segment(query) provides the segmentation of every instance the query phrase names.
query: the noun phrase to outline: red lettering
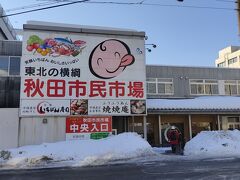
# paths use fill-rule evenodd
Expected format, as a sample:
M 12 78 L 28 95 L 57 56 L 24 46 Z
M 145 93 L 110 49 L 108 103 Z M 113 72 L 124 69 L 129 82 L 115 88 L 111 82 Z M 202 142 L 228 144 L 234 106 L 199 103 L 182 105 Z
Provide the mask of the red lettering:
M 47 83 L 47 96 L 50 97 L 65 97 L 65 80 L 48 80 Z
M 106 97 L 106 85 L 105 81 L 91 81 L 90 84 L 90 92 L 89 97 L 95 97 L 97 96 Z
M 75 96 L 77 97 L 81 96 L 85 96 L 86 94 L 86 82 L 81 82 L 78 80 L 74 81 L 70 81 L 68 82 L 69 86 L 69 95 L 72 96 L 73 92 L 74 89 L 75 91 Z
M 129 82 L 129 86 L 128 87 L 129 91 L 128 96 L 130 96 L 138 98 L 143 98 L 144 94 L 143 87 L 143 82 Z
M 29 96 L 33 97 L 37 95 L 37 94 L 42 97 L 44 97 L 44 95 L 41 90 L 43 88 L 44 84 L 44 83 L 42 80 L 41 83 L 39 79 L 36 79 L 36 84 L 33 79 L 25 79 L 24 87 L 25 85 L 24 93 L 26 93 L 28 98 Z
M 109 82 L 109 95 L 112 96 L 113 96 L 113 91 L 115 91 L 115 97 L 124 96 L 125 94 L 125 86 L 124 88 L 125 83 L 124 82 L 120 82 L 116 81 L 114 82 Z

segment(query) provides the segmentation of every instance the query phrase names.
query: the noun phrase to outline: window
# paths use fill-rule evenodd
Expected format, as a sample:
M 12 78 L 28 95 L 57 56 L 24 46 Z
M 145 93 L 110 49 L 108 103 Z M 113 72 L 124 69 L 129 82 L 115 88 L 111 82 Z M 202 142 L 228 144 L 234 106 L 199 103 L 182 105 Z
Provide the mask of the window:
M 238 87 L 240 84 L 238 86 L 239 81 L 233 80 L 225 80 L 224 83 L 225 95 L 235 95 L 240 94 L 240 91 L 238 94 L 238 90 L 239 92 L 240 90 Z
M 192 125 L 192 136 L 194 137 L 199 133 L 202 131 L 211 131 L 212 127 L 211 129 L 212 124 L 209 122 L 194 122 L 193 120 Z
M 154 78 L 148 78 L 147 81 L 147 93 L 152 94 L 157 94 L 156 79 Z
M 0 56 L 0 76 L 7 76 L 8 74 L 9 59 L 9 57 L 7 56 Z
M 191 94 L 196 95 L 212 95 L 219 94 L 218 89 L 218 81 L 216 80 L 190 80 L 190 88 Z
M 226 66 L 226 62 L 221 62 L 223 63 L 220 63 L 216 66 L 221 67 L 225 67 Z
M 0 108 L 17 108 L 19 107 L 20 95 L 20 77 L 0 77 Z
M 10 62 L 9 75 L 20 75 L 20 57 L 10 57 Z
M 236 57 L 229 59 L 228 62 L 229 65 L 237 62 L 237 57 Z
M 20 75 L 20 57 L 14 56 L 0 56 L 0 76 L 19 75 Z
M 156 78 L 147 78 L 147 93 L 150 94 L 168 95 L 173 95 L 174 91 L 173 86 L 173 79 Z
M 231 130 L 236 129 L 240 130 L 240 124 L 239 117 L 228 117 L 228 129 Z

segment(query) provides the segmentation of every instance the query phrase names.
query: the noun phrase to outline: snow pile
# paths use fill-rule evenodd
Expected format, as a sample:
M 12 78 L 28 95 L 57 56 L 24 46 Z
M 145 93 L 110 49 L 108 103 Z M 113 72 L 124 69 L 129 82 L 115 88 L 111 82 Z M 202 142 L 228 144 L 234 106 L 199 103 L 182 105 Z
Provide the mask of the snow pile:
M 6 166 L 15 168 L 24 167 L 39 166 L 53 163 L 64 164 L 64 162 L 68 162 L 68 165 L 77 166 L 95 165 L 99 165 L 104 164 L 110 161 L 122 159 L 127 159 L 147 155 L 154 154 L 154 153 L 150 145 L 141 136 L 136 133 L 123 133 L 118 135 L 109 137 L 104 139 L 96 140 L 80 140 L 66 141 L 54 143 L 46 143 L 39 145 L 26 146 L 8 150 L 10 154 L 9 158 L 0 158 L 0 166 Z
M 190 141 L 186 143 L 184 150 L 184 155 L 190 156 L 203 157 L 223 157 L 236 156 L 240 156 L 240 131 L 236 130 L 232 131 L 203 131 L 201 132 L 191 140 Z

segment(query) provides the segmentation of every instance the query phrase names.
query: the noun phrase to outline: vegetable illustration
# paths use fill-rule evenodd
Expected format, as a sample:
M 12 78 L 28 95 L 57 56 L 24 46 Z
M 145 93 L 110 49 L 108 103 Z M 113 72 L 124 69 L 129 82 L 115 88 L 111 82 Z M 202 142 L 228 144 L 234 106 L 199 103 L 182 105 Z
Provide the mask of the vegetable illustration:
M 26 48 L 29 52 L 33 52 L 33 54 L 37 53 L 43 55 L 41 56 L 46 56 L 48 55 L 53 57 L 64 56 L 71 56 L 75 57 L 75 56 L 79 55 L 86 46 L 86 42 L 81 40 L 77 40 L 73 42 L 71 39 L 67 38 L 49 38 L 42 40 L 39 36 L 35 35 L 31 35 L 27 41 L 27 45 Z

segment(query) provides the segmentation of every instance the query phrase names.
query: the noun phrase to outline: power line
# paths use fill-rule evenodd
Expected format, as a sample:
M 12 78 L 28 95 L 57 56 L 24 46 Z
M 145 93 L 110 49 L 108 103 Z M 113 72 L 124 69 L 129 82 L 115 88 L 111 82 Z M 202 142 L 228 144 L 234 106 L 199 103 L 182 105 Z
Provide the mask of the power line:
M 184 5 L 173 5 L 169 4 L 151 3 L 146 3 L 144 2 L 148 0 L 141 0 L 143 1 L 135 2 L 125 2 L 107 1 L 89 1 L 84 3 L 102 4 L 108 4 L 125 5 L 137 5 L 148 6 L 152 6 L 169 7 L 176 7 L 187 8 L 204 9 L 221 10 L 226 10 L 233 11 L 237 9 L 231 8 L 220 7 L 206 6 L 202 6 Z M 49 0 L 47 1 L 64 2 L 75 2 L 72 0 Z M 220 0 L 222 1 L 224 0 Z M 233 0 L 232 2 L 234 2 Z
M 39 11 L 49 9 L 60 7 L 69 5 L 79 3 L 83 3 L 88 1 L 90 0 L 83 0 L 79 1 L 76 1 L 63 4 L 52 6 L 42 8 L 36 9 L 25 11 L 20 12 L 11 14 L 5 15 L 0 16 L 0 18 L 12 16 L 16 15 L 23 14 L 31 12 Z
M 217 0 L 215 1 L 224 2 L 237 3 L 237 1 L 227 0 Z
M 85 3 L 103 4 L 109 4 L 126 5 L 135 5 L 152 6 L 169 7 L 174 7 L 189 8 L 204 9 L 221 10 L 226 10 L 233 11 L 237 9 L 229 8 L 219 7 L 203 6 L 184 5 L 173 5 L 167 4 L 151 3 L 146 3 L 142 2 L 132 3 L 116 2 L 104 1 L 100 2 L 96 1 L 90 1 Z
M 155 6 L 170 7 L 174 7 L 189 8 L 200 9 L 204 9 L 219 10 L 226 10 L 233 11 L 237 9 L 229 8 L 220 7 L 206 6 L 200 6 L 184 5 L 170 5 L 166 4 L 150 3 L 144 3 L 141 5 Z
M 25 6 L 14 8 L 5 10 L 5 12 L 18 11 L 16 10 L 28 9 L 38 7 L 50 5 L 55 4 L 61 3 L 59 2 L 55 1 L 57 2 L 49 2 L 41 3 L 33 4 Z
M 102 4 L 107 4 L 126 5 L 133 5 L 150 6 L 169 7 L 177 7 L 186 8 L 205 9 L 218 10 L 239 11 L 239 9 L 227 8 L 222 7 L 204 6 L 183 5 L 174 5 L 168 4 L 150 3 L 143 3 L 147 0 L 142 0 L 138 2 L 123 2 L 105 1 L 100 1 L 102 2 L 97 1 L 83 0 L 79 1 L 59 0 L 47 0 L 50 1 L 54 1 L 54 3 L 59 3 L 68 2 L 68 3 L 57 5 L 51 6 L 25 11 L 0 16 L 0 18 L 11 16 L 28 13 L 38 11 L 55 8 L 63 6 L 65 6 L 78 3 L 83 3 Z M 19 8 L 23 8 L 25 7 L 21 7 Z M 30 6 L 27 7 L 30 8 Z

